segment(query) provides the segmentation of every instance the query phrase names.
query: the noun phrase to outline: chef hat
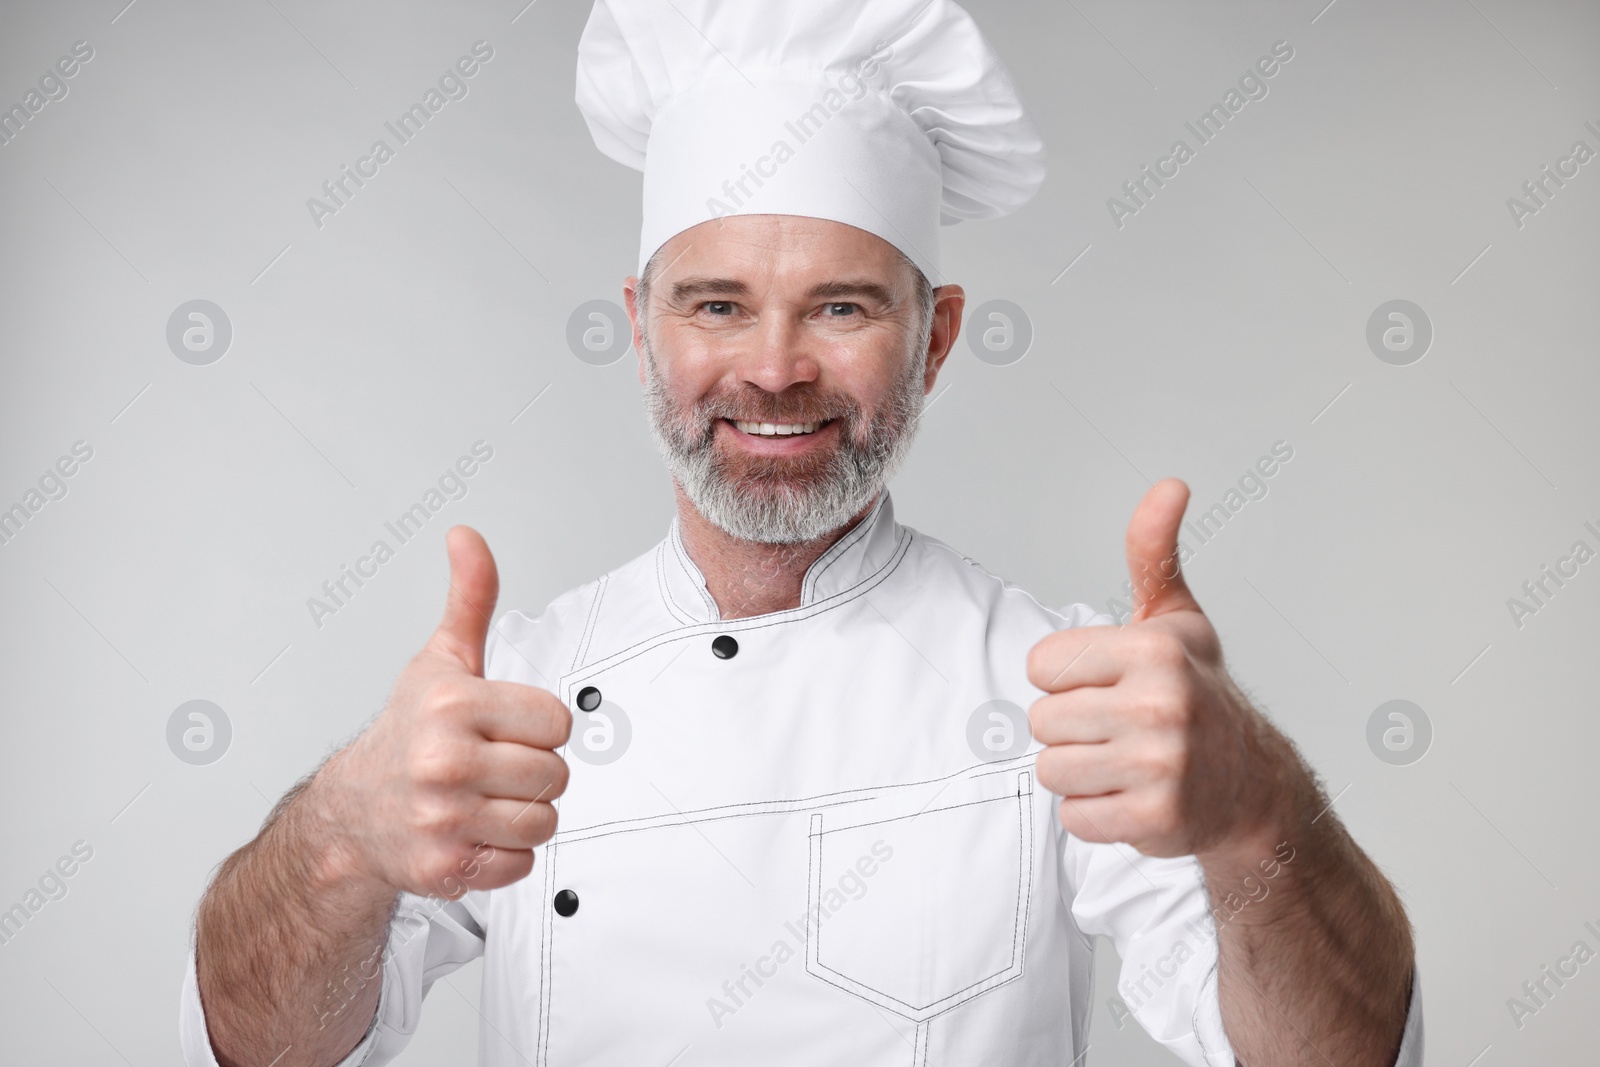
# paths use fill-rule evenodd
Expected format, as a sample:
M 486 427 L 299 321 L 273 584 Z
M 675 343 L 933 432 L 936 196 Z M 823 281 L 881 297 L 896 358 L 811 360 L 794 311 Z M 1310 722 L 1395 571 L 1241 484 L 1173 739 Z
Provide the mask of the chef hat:
M 938 285 L 938 225 L 1002 215 L 1026 203 L 1044 178 L 1043 146 L 1007 71 L 966 12 L 949 0 L 597 0 L 578 45 L 576 101 L 601 152 L 645 174 L 638 274 L 659 247 L 682 230 L 716 217 L 735 214 L 789 214 L 836 220 L 875 234 L 899 249 Z

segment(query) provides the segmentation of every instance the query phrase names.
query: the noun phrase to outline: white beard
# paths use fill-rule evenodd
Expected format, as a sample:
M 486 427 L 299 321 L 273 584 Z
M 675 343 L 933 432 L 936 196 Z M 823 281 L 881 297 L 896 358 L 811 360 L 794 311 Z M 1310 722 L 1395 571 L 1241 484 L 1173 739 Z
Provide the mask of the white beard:
M 671 397 L 652 356 L 647 331 L 642 331 L 646 373 L 644 393 L 650 433 L 670 472 L 701 515 L 734 538 L 769 544 L 793 544 L 817 540 L 847 524 L 868 506 L 902 462 L 914 438 L 923 405 L 924 344 L 917 358 L 907 358 L 904 373 L 893 385 L 881 408 L 865 426 L 865 443 L 856 440 L 863 422 L 859 404 L 843 394 L 813 395 L 806 413 L 774 411 L 775 393 L 747 393 L 749 400 L 712 396 L 684 413 Z M 838 444 L 822 462 L 771 457 L 748 459 L 746 476 L 738 476 L 715 444 L 716 423 L 723 418 L 749 418 L 778 422 L 807 422 L 820 418 L 840 419 Z

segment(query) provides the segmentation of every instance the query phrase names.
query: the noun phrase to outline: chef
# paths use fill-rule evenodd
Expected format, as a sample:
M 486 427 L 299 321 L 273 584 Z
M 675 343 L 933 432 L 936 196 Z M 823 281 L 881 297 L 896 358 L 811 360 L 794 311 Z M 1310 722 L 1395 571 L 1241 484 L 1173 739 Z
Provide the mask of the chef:
M 1112 1003 L 1186 1064 L 1421 1064 L 1421 1007 L 1408 922 L 1392 888 L 1346 833 L 1299 755 L 1229 680 L 1216 634 L 1183 581 L 1176 543 L 1188 489 L 1173 478 L 1152 486 L 1128 525 L 1127 556 L 1139 610 L 1125 627 L 1079 603 L 1054 611 L 934 537 L 897 522 L 887 487 L 960 328 L 964 296 L 939 270 L 939 226 L 1014 210 L 1043 180 L 1042 147 L 1007 73 L 966 13 L 948 0 L 782 0 L 598 0 L 579 45 L 577 102 L 601 151 L 645 173 L 639 271 L 625 285 L 648 421 L 676 488 L 677 513 L 658 546 L 531 614 L 494 615 L 499 578 L 487 544 L 467 527 L 449 531 L 450 587 L 444 619 L 367 730 L 282 798 L 256 839 L 227 859 L 202 901 L 180 1009 L 188 1064 L 384 1065 L 402 1052 L 434 982 L 482 956 L 482 1065 L 1081 1064 L 1094 987 L 1093 937 L 1111 937 L 1123 963 Z

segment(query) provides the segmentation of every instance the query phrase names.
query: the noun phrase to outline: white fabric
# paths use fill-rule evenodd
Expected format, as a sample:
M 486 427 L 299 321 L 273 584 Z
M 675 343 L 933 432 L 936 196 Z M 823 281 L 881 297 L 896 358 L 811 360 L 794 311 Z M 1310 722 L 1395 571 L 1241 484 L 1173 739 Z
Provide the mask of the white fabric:
M 579 44 L 575 98 L 598 147 L 607 156 L 645 173 L 639 273 L 660 245 L 691 226 L 728 214 L 788 214 L 830 219 L 861 228 L 896 246 L 937 284 L 939 225 L 1006 214 L 1028 200 L 1044 178 L 1043 146 L 1007 71 L 965 11 L 949 0 L 761 0 L 597 0 Z
M 1094 991 L 1093 936 L 1110 937 L 1123 961 L 1119 984 L 1139 1023 L 1186 1065 L 1233 1065 L 1217 1002 L 1215 928 L 1194 858 L 1149 859 L 1124 846 L 1088 844 L 1061 830 L 1055 797 L 1033 780 L 1034 743 L 1025 754 L 991 763 L 976 758 L 966 737 L 973 710 L 998 698 L 1026 708 L 1039 693 L 1025 678 L 1026 651 L 1052 629 L 1113 621 L 1080 603 L 1056 613 L 939 541 L 895 522 L 887 493 L 870 515 L 807 570 L 799 608 L 723 623 L 673 524 L 666 539 L 639 558 L 555 600 L 538 618 L 508 612 L 491 639 L 486 676 L 551 688 L 573 708 L 584 685 L 602 690 L 601 714 L 621 707 L 631 725 L 631 744 L 616 761 L 598 766 L 565 752 L 572 771 L 556 834 L 524 881 L 450 903 L 405 896 L 392 926 L 380 1005 L 371 1031 L 344 1064 L 386 1065 L 410 1040 L 430 984 L 470 959 L 485 956 L 478 1061 L 481 1066 L 666 1064 L 690 1048 L 694 1064 L 977 1064 L 1070 1066 L 1082 1062 Z M 185 1063 L 213 1067 L 191 958 L 180 1009 Z M 1421 1000 L 1415 984 L 1400 1067 L 1421 1064 Z M 557 916 L 551 902 L 562 888 L 580 894 L 577 914 Z M 733 659 L 714 657 L 710 642 L 725 633 L 739 642 Z M 601 723 L 575 710 L 574 736 Z

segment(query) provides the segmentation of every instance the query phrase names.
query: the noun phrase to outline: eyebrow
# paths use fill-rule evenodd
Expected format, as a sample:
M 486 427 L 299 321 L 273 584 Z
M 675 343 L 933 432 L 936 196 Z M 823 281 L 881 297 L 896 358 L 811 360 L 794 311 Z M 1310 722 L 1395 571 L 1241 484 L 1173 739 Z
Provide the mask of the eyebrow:
M 816 284 L 805 294 L 808 299 L 836 299 L 848 297 L 860 297 L 892 309 L 897 303 L 894 293 L 888 286 L 866 279 L 843 279 Z M 752 290 L 743 282 L 736 279 L 707 277 L 692 277 L 674 283 L 671 289 L 671 298 L 674 303 L 681 303 L 695 297 L 714 296 L 749 296 Z

